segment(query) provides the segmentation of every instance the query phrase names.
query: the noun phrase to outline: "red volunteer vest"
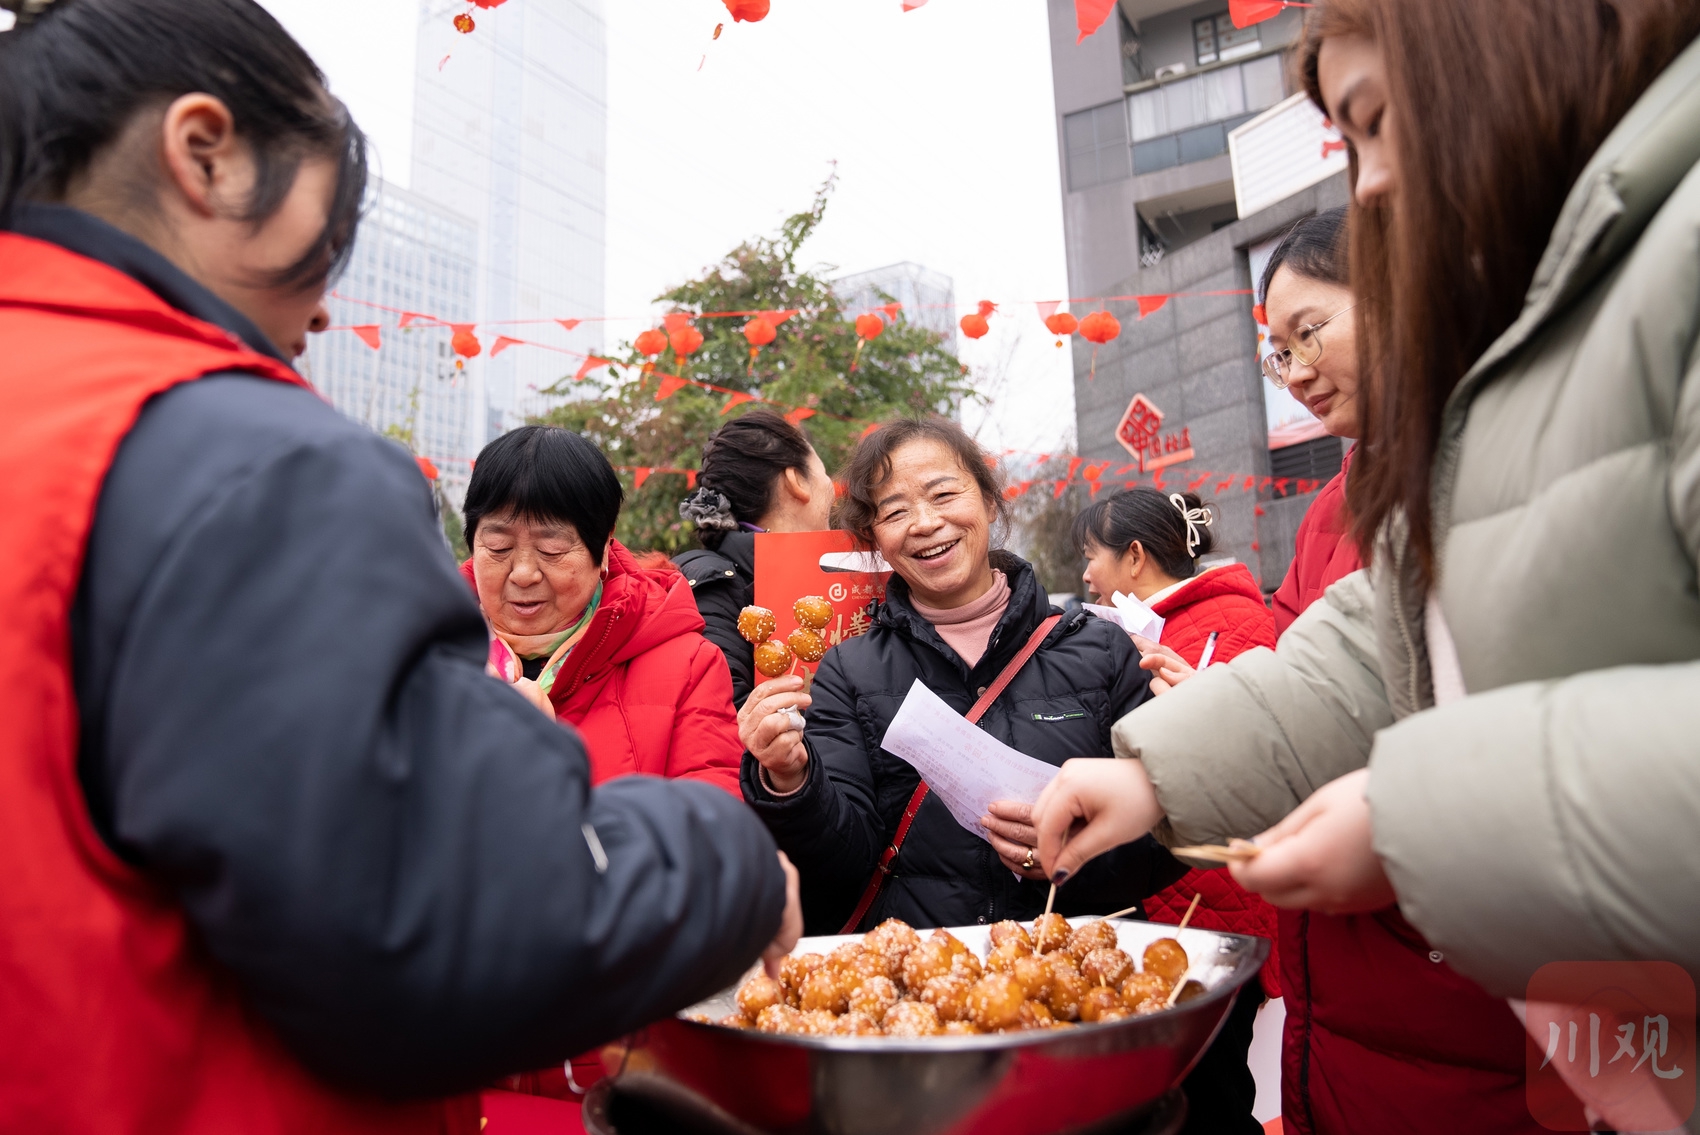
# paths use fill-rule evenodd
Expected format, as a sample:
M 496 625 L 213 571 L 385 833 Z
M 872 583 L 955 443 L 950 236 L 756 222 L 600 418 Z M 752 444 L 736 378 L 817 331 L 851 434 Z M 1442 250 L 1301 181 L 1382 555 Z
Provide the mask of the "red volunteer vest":
M 121 272 L 48 243 L 0 232 L 0 502 L 20 553 L 0 557 L 0 1023 L 0 1131 L 197 1135 L 478 1131 L 476 1099 L 399 1104 L 348 1095 L 315 1079 L 247 1007 L 234 980 L 207 957 L 174 897 L 113 855 L 93 828 L 77 777 L 78 715 L 73 693 L 68 619 L 99 492 L 115 452 L 148 398 L 181 382 L 233 368 L 305 386 L 290 368 L 244 348 L 228 333 L 179 312 Z

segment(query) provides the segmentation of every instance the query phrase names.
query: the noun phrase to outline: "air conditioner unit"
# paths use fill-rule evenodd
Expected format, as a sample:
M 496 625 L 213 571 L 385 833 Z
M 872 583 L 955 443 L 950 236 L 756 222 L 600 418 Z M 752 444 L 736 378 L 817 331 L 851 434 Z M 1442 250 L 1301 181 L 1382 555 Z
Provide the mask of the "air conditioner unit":
M 1179 77 L 1185 74 L 1187 70 L 1187 66 L 1183 61 L 1159 67 L 1155 73 L 1155 79 L 1160 82 Z

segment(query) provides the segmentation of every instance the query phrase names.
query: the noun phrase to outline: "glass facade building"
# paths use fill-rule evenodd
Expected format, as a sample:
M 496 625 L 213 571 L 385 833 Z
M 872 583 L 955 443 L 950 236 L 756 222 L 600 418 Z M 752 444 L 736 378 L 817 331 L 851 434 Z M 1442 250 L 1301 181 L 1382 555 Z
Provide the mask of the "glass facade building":
M 901 262 L 889 266 L 844 276 L 833 281 L 833 289 L 846 313 L 852 317 L 895 300 L 903 305 L 903 313 L 908 322 L 933 330 L 941 336 L 947 349 L 956 351 L 957 318 L 952 277 L 914 262 Z

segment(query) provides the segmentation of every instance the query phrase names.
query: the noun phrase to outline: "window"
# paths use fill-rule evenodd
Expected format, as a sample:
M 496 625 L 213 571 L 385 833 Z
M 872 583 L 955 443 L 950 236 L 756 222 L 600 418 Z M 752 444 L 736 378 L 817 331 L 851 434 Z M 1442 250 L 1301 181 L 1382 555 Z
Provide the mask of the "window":
M 1199 65 L 1230 61 L 1261 50 L 1260 32 L 1256 24 L 1245 28 L 1236 28 L 1227 12 L 1193 21 L 1196 60 Z
M 1124 103 L 1119 101 L 1065 116 L 1064 131 L 1069 190 L 1076 191 L 1126 178 L 1130 175 L 1129 151 Z

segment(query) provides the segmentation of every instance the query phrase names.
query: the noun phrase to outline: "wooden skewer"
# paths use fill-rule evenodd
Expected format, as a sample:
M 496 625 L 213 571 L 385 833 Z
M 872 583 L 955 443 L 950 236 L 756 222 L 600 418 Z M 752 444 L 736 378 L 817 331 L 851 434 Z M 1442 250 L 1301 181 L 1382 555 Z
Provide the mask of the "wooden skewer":
M 1058 886 L 1053 882 L 1050 886 L 1049 892 L 1043 915 L 1047 916 L 1051 913 Z
M 1183 973 L 1172 989 L 1170 994 L 1165 1004 L 1165 1008 L 1172 1008 L 1176 1003 L 1179 995 L 1187 983 L 1187 974 Z M 1177 936 L 1186 927 L 1198 905 L 1202 894 L 1196 892 L 1194 898 L 1189 906 L 1188 910 L 1176 930 Z
M 1137 903 L 1132 906 L 1105 916 L 1104 920 L 1109 920 L 1119 918 L 1139 910 L 1141 906 Z
M 1226 845 L 1204 845 L 1170 848 L 1172 854 L 1211 862 L 1226 863 L 1250 860 L 1260 854 L 1261 848 L 1249 841 L 1237 839 Z
M 1187 927 L 1201 899 L 1201 893 L 1195 893 L 1194 899 L 1191 902 L 1187 911 L 1178 925 L 1176 929 L 1176 936 Z

